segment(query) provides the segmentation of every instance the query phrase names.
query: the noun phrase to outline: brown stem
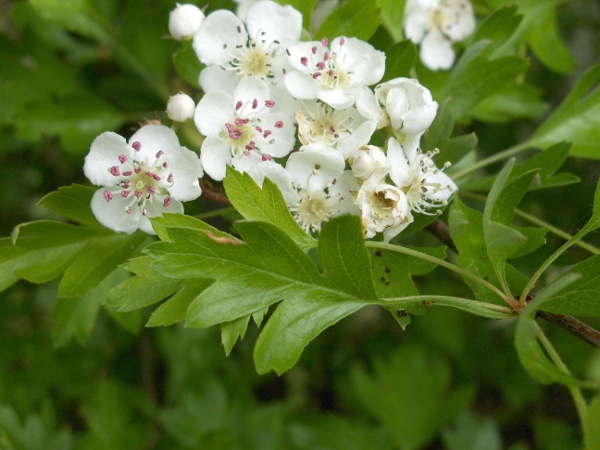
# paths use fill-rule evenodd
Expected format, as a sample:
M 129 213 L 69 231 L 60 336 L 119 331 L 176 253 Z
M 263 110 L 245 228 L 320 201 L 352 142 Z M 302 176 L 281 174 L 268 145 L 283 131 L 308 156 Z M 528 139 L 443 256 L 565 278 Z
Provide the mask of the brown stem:
M 560 327 L 587 343 L 600 350 L 600 332 L 576 318 L 572 316 L 557 314 L 544 311 L 538 311 L 536 315 Z
M 230 200 L 226 196 L 222 188 L 217 186 L 216 188 L 209 180 L 200 179 L 200 185 L 202 189 L 202 196 L 211 200 L 219 202 L 224 204 L 231 205 Z
M 576 337 L 600 350 L 600 332 L 578 319 L 572 316 L 557 314 L 544 311 L 538 311 L 536 317 L 540 317 L 567 331 Z M 426 227 L 426 230 L 434 234 L 439 238 L 450 248 L 457 252 L 457 249 L 451 237 L 448 225 L 440 219 L 436 219 Z

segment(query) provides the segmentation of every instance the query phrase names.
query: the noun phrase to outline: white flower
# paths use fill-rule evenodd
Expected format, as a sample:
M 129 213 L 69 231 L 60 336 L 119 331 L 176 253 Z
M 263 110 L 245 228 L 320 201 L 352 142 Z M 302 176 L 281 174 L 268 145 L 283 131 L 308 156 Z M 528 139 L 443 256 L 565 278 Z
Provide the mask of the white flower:
M 168 26 L 170 34 L 177 40 L 191 39 L 200 28 L 205 16 L 201 9 L 194 5 L 190 4 L 177 4 L 176 8 L 170 12 Z
M 296 112 L 295 118 L 298 124 L 298 134 L 300 142 L 305 146 L 309 146 L 322 144 L 335 149 L 341 153 L 344 157 L 348 157 L 360 147 L 368 143 L 375 129 L 376 125 L 374 121 L 368 121 L 353 107 L 343 110 L 335 109 L 319 100 L 307 100 L 300 102 L 300 108 Z
M 106 132 L 97 137 L 91 145 L 90 153 L 85 158 L 84 173 L 93 184 L 104 187 L 94 194 L 91 205 L 93 211 L 99 222 L 105 226 L 118 232 L 132 233 L 139 228 L 148 233 L 154 233 L 148 218 L 160 216 L 165 212 L 183 212 L 182 201 L 192 200 L 200 196 L 201 192 L 198 179 L 204 175 L 197 154 L 180 145 L 174 131 L 166 126 L 158 125 L 145 125 L 130 138 L 129 143 L 120 135 L 110 132 Z
M 169 98 L 166 111 L 169 118 L 176 122 L 184 122 L 193 118 L 194 116 L 196 104 L 192 98 L 185 94 L 180 93 Z
M 207 16 L 200 30 L 194 37 L 193 46 L 201 62 L 208 66 L 200 73 L 200 84 L 205 93 L 220 89 L 231 92 L 243 77 L 254 76 L 267 81 L 274 89 L 280 83 L 285 68 L 289 67 L 284 50 L 286 46 L 294 44 L 299 40 L 302 28 L 302 15 L 290 6 L 282 6 L 270 1 L 261 1 L 251 5 L 246 14 L 246 24 L 230 11 L 218 10 Z
M 345 163 L 343 156 L 338 152 L 327 149 L 308 147 L 301 147 L 299 151 L 295 152 L 290 155 L 286 164 L 286 169 L 290 174 L 295 183 L 300 187 L 313 191 L 322 190 L 335 179 L 340 177 L 344 171 Z
M 402 190 L 395 186 L 382 182 L 378 184 L 366 182 L 361 185 L 356 198 L 355 203 L 360 209 L 360 213 L 362 220 L 362 224 L 366 238 L 372 238 L 378 233 L 383 233 L 384 240 L 387 242 L 397 235 L 404 229 L 414 220 L 406 196 Z
M 201 149 L 201 160 L 205 171 L 215 180 L 221 180 L 225 175 L 225 169 L 228 164 L 239 168 L 237 159 L 258 155 L 262 159 L 286 156 L 292 149 L 295 141 L 293 121 L 282 112 L 271 112 L 276 103 L 269 99 L 269 89 L 265 82 L 256 77 L 245 77 L 238 85 L 233 96 L 223 91 L 208 92 L 201 100 L 196 108 L 194 120 L 199 131 L 206 136 Z
M 469 0 L 408 0 L 405 8 L 404 27 L 407 37 L 416 43 L 420 43 L 420 57 L 424 65 L 433 70 L 448 69 L 453 65 L 455 54 L 451 44 L 465 39 L 475 30 L 475 19 L 472 5 Z
M 441 213 L 440 208 L 446 206 L 449 198 L 458 189 L 456 185 L 442 170 L 451 164 L 447 163 L 442 169 L 438 169 L 431 158 L 439 151 L 423 153 L 418 149 L 412 152 L 406 152 L 400 144 L 393 138 L 389 138 L 387 155 L 390 165 L 390 177 L 399 188 L 405 193 L 410 208 L 416 212 L 431 215 Z
M 364 88 L 356 104 L 358 110 L 366 117 L 377 122 L 379 128 L 391 125 L 392 130 L 397 139 L 407 148 L 416 149 L 419 145 L 420 138 L 430 126 L 435 118 L 439 104 L 434 101 L 429 90 L 423 86 L 415 79 L 402 78 L 396 79 L 377 85 L 373 94 L 369 88 Z
M 385 54 L 373 48 L 370 44 L 355 38 L 346 38 L 342 36 L 334 39 L 330 47 L 327 37 L 320 42 L 305 42 L 288 48 L 288 60 L 295 70 L 286 74 L 284 78 L 285 86 L 293 97 L 300 99 L 320 99 L 334 108 L 344 109 L 350 107 L 356 100 L 362 91 L 363 87 L 377 83 L 383 76 L 385 68 Z

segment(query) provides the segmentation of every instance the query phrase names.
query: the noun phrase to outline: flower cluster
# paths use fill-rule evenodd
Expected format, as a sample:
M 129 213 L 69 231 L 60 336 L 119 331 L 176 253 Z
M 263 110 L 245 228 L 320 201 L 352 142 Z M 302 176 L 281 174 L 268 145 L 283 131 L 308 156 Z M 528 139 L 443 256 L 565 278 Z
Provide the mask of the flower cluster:
M 106 187 L 94 196 L 93 209 L 103 224 L 118 231 L 151 230 L 148 219 L 166 211 L 182 210 L 180 201 L 195 199 L 200 193 L 198 179 L 204 172 L 215 180 L 223 180 L 227 165 L 248 174 L 261 185 L 266 177 L 278 185 L 294 218 L 308 234 L 318 234 L 323 223 L 341 214 L 360 215 L 367 239 L 380 233 L 387 242 L 414 221 L 414 214 L 438 214 L 458 187 L 433 160 L 437 151 L 421 152 L 420 139 L 435 118 L 438 106 L 430 92 L 415 79 L 399 78 L 380 83 L 385 71 L 385 55 L 357 37 L 341 36 L 315 41 L 301 41 L 302 15 L 290 6 L 282 6 L 269 0 L 248 3 L 240 16 L 225 10 L 218 10 L 206 16 L 198 14 L 192 25 L 190 18 L 178 14 L 188 6 L 179 4 L 171 16 L 169 27 L 178 31 L 176 38 L 190 39 L 188 30 L 194 30 L 192 45 L 204 68 L 198 76 L 204 95 L 195 107 L 193 121 L 204 138 L 199 156 L 179 146 L 173 131 L 163 126 L 142 127 L 127 143 L 119 136 L 107 132 L 96 140 L 86 161 L 86 173 L 92 182 Z M 179 94 L 170 100 L 167 110 L 173 121 L 182 122 L 191 116 L 190 98 Z

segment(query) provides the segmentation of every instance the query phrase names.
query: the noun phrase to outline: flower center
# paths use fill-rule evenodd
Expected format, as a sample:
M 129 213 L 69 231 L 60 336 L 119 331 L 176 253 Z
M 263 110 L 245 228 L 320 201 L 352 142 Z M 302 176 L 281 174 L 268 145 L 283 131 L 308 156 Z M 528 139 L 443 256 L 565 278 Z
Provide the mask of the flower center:
M 271 55 L 260 51 L 254 47 L 250 47 L 244 54 L 238 64 L 238 69 L 239 73 L 245 76 L 256 76 L 262 78 L 268 78 L 273 77 L 272 64 L 273 59 Z
M 290 206 L 290 210 L 294 216 L 295 219 L 304 230 L 309 231 L 316 231 L 320 230 L 322 224 L 327 221 L 339 212 L 332 207 L 332 197 L 323 191 L 311 192 L 310 194 L 306 191 L 302 189 L 299 191 L 300 199 L 295 205 Z

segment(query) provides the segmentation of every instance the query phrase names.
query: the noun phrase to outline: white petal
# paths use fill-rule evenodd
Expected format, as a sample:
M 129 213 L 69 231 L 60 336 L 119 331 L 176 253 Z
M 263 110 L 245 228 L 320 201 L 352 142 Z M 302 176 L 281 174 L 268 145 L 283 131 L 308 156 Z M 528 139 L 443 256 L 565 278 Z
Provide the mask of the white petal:
M 296 200 L 297 200 L 297 195 L 292 188 L 292 180 L 290 174 L 279 164 L 273 161 L 261 161 L 252 168 L 249 173 L 259 186 L 263 187 L 264 179 L 267 178 L 276 184 L 282 193 L 287 204 L 290 204 Z
M 315 41 L 308 42 L 304 42 L 287 48 L 288 60 L 291 66 L 298 71 L 305 74 L 312 74 L 316 67 L 316 63 L 323 60 L 325 52 L 330 50 L 328 48 L 323 46 L 321 42 Z M 313 53 L 313 49 L 315 49 L 315 53 Z
M 178 149 L 180 146 L 178 138 L 173 129 L 162 125 L 156 125 L 150 124 L 142 127 L 129 139 L 129 143 L 139 142 L 141 147 L 136 156 L 138 160 L 142 159 L 146 161 L 154 161 L 156 153 L 161 150 L 167 153 L 173 149 Z
M 244 26 L 243 22 L 230 11 L 226 10 L 217 10 L 206 17 L 201 26 L 199 31 L 194 35 L 193 46 L 201 62 L 207 65 L 224 65 L 233 59 L 233 55 L 238 45 L 246 46 L 248 36 Z
M 439 185 L 441 189 L 436 192 L 431 191 L 425 195 L 431 199 L 438 201 L 448 200 L 452 194 L 458 190 L 458 188 L 451 178 L 442 171 L 440 170 L 434 172 L 432 171 L 425 175 L 426 183 L 434 183 Z
M 225 177 L 226 170 L 226 166 L 231 160 L 231 149 L 229 144 L 214 136 L 208 136 L 205 140 L 202 145 L 200 156 L 201 162 L 205 172 L 213 179 L 219 181 Z
M 296 71 L 288 72 L 284 77 L 284 83 L 291 96 L 298 99 L 316 99 L 320 89 L 318 84 L 310 75 Z
M 173 185 L 169 188 L 169 192 L 174 200 L 185 201 L 189 201 L 195 199 L 201 195 L 201 189 L 199 184 L 199 180 L 203 175 L 202 165 L 198 156 L 196 153 L 184 147 L 180 147 L 178 151 L 170 153 L 168 159 L 168 170 L 173 173 Z
M 318 92 L 318 98 L 334 108 L 345 109 L 353 105 L 361 93 L 362 91 L 362 86 L 351 86 L 351 87 L 331 89 L 327 90 L 323 89 Z
M 286 169 L 290 174 L 293 180 L 303 187 L 311 191 L 317 191 L 321 190 L 344 172 L 345 163 L 343 158 L 339 152 L 335 151 L 326 151 L 309 147 L 302 147 L 300 151 L 292 153 L 288 159 Z
M 234 71 L 226 70 L 222 69 L 221 66 L 215 65 L 210 65 L 202 70 L 200 73 L 199 83 L 202 89 L 206 93 L 221 90 L 227 92 L 233 92 L 242 77 Z
M 130 159 L 134 152 L 132 148 L 128 145 L 123 137 L 113 132 L 105 132 L 98 136 L 91 145 L 89 154 L 86 156 L 84 164 L 84 172 L 87 178 L 94 184 L 98 186 L 113 186 L 120 182 L 122 178 L 113 176 L 108 169 L 114 166 L 119 166 L 119 156 L 124 155 Z
M 302 27 L 302 15 L 289 5 L 285 7 L 271 1 L 260 1 L 251 6 L 246 15 L 246 22 L 248 31 L 251 37 L 257 40 L 265 40 L 267 44 L 278 40 L 281 46 L 287 46 L 296 43 L 300 38 Z
M 104 194 L 105 189 L 100 189 L 94 193 L 91 203 L 91 208 L 98 221 L 104 226 L 118 232 L 132 233 L 138 229 L 139 222 L 142 215 L 137 203 L 133 205 L 131 213 L 127 215 L 126 208 L 131 202 L 130 198 L 126 199 L 118 195 L 114 195 L 111 201 L 106 201 Z
M 368 87 L 364 86 L 356 102 L 356 107 L 358 110 L 364 117 L 377 123 L 378 128 L 381 128 L 387 125 L 387 119 L 378 104 L 374 93 Z
M 475 19 L 472 5 L 469 1 L 463 0 L 447 0 L 443 3 L 444 13 L 444 20 L 441 31 L 450 38 L 453 42 L 461 41 L 467 38 L 475 29 Z
M 373 48 L 370 44 L 355 38 L 346 38 L 343 45 L 339 44 L 341 38 L 336 38 L 331 46 L 332 52 L 337 52 L 339 65 L 348 75 L 352 84 L 371 85 L 380 81 L 385 71 L 385 54 L 382 52 Z
M 338 140 L 337 149 L 345 158 L 349 157 L 361 147 L 369 142 L 376 128 L 375 122 L 371 121 L 367 121 L 363 123 L 344 139 L 339 141 Z
M 254 141 L 261 152 L 273 157 L 282 157 L 288 155 L 295 145 L 295 127 L 292 119 L 282 113 L 273 113 L 262 117 L 260 126 L 263 130 L 263 135 L 256 133 Z M 271 133 L 267 134 L 267 130 Z
M 395 138 L 390 138 L 388 142 L 387 156 L 390 167 L 390 176 L 396 186 L 401 187 L 405 185 L 405 181 L 409 178 L 410 172 L 409 163 L 402 147 Z
M 449 69 L 453 64 L 455 56 L 451 42 L 438 31 L 433 29 L 431 32 L 427 34 L 421 44 L 420 53 L 420 57 L 424 65 L 433 70 L 444 69 Z
M 222 91 L 206 93 L 199 102 L 196 108 L 194 119 L 196 126 L 201 133 L 206 136 L 215 136 L 225 129 L 225 124 L 233 122 L 234 116 L 232 105 L 232 98 L 226 93 Z

